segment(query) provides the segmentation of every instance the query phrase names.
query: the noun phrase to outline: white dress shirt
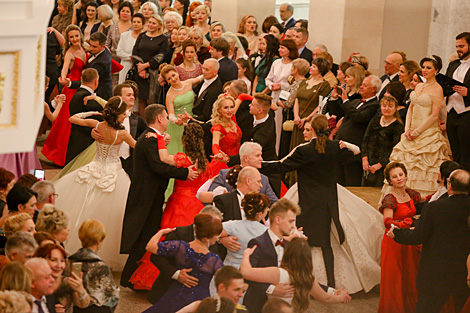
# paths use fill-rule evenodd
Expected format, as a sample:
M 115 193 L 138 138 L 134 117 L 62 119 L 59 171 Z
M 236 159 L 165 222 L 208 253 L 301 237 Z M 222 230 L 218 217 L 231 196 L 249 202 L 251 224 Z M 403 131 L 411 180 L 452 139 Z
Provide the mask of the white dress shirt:
M 453 108 L 459 114 L 470 111 L 470 107 L 465 107 L 464 101 L 462 96 L 456 92 L 448 98 L 447 109 L 447 113 Z M 465 60 L 461 60 L 461 63 L 454 72 L 452 78 L 460 82 L 463 82 L 467 73 L 470 68 L 470 59 Z
M 242 207 L 241 203 L 243 198 L 244 198 L 244 194 L 239 190 L 237 188 L 237 196 L 238 200 L 241 213 L 242 220 L 246 220 L 246 216 L 245 212 Z
M 390 75 L 388 79 L 388 77 L 383 81 L 380 91 L 376 94 L 380 94 L 385 87 L 394 79 L 394 77 L 398 75 L 398 71 L 397 73 Z
M 130 146 L 124 141 L 121 146 L 120 149 L 119 156 L 123 158 L 123 159 L 127 159 L 130 155 Z M 130 110 L 129 109 L 126 113 L 127 117 L 124 120 L 122 124 L 123 125 L 125 130 L 130 133 L 130 115 L 132 114 Z
M 45 313 L 50 313 L 50 311 L 48 310 L 46 297 L 44 296 L 41 297 L 41 299 L 37 299 L 33 296 L 31 294 L 31 299 L 32 297 L 33 301 L 32 313 L 37 313 L 39 312 L 37 304 L 34 301 L 39 300 L 41 301 L 41 306 L 44 312 Z
M 265 122 L 269 117 L 269 114 L 267 114 L 267 116 L 263 118 L 258 120 L 254 117 L 253 127 L 254 127 Z
M 204 79 L 203 85 L 202 85 L 200 90 L 198 94 L 198 97 L 200 97 L 204 90 L 206 90 L 212 83 L 213 82 L 217 79 L 218 76 L 216 76 L 213 78 L 208 80 Z

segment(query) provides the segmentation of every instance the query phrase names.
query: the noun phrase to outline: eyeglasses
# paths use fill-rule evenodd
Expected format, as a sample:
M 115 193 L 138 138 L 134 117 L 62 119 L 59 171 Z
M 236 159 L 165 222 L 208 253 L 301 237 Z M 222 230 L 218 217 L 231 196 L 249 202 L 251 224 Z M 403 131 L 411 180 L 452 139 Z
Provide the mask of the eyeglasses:
M 59 194 L 55 193 L 53 194 L 57 199 L 59 196 Z

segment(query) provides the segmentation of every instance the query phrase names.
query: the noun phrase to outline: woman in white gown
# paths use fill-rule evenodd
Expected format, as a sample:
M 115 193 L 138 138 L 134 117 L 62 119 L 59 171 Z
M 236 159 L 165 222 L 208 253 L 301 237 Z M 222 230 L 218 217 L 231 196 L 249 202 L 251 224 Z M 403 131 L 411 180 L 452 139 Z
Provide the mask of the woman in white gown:
M 135 147 L 135 141 L 129 133 L 124 130 L 122 123 L 126 116 L 127 104 L 118 96 L 109 99 L 104 110 L 103 115 L 104 123 L 93 119 L 84 119 L 87 117 L 101 114 L 97 112 L 78 113 L 70 118 L 70 122 L 81 126 L 96 127 L 104 136 L 104 142 L 96 142 L 97 150 L 96 156 L 94 161 L 66 175 L 55 183 L 55 188 L 60 197 L 56 201 L 56 206 L 69 214 L 70 237 L 65 247 L 70 251 L 76 251 L 82 246 L 78 236 L 78 229 L 83 221 L 89 219 L 96 219 L 103 223 L 107 232 L 107 237 L 116 239 L 104 245 L 99 253 L 104 262 L 108 264 L 114 270 L 121 270 L 126 260 L 126 255 L 119 255 L 119 239 L 121 235 L 122 224 L 130 181 L 128 176 L 122 168 L 119 156 L 121 144 L 125 141 L 130 147 Z

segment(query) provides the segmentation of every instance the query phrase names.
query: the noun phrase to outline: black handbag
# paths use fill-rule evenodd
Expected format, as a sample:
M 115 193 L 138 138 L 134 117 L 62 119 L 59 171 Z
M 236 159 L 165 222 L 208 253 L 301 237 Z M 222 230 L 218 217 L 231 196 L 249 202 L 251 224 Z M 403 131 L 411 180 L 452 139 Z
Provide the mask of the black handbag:
M 126 80 L 135 81 L 136 76 L 137 72 L 136 66 L 135 65 L 130 69 L 129 69 L 126 75 Z

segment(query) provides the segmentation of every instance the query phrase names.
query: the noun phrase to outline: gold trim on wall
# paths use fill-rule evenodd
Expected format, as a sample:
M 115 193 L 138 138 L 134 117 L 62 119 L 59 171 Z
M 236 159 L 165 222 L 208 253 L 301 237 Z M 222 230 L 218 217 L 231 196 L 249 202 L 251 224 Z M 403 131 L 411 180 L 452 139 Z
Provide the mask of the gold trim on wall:
M 19 59 L 20 51 L 15 51 L 13 52 L 0 52 L 0 55 L 13 55 L 14 59 L 13 80 L 12 96 L 11 103 L 12 110 L 11 117 L 11 123 L 7 124 L 0 124 L 0 128 L 4 128 L 15 127 L 17 123 L 17 110 L 18 88 L 18 81 L 19 63 Z
M 41 70 L 41 61 L 42 63 L 41 56 L 42 38 L 42 34 L 39 38 L 37 46 L 36 59 L 36 85 L 34 109 L 37 110 L 39 101 L 40 101 L 39 97 L 40 93 L 40 88 L 41 74 L 40 76 Z

